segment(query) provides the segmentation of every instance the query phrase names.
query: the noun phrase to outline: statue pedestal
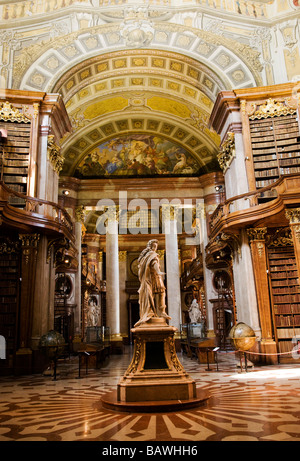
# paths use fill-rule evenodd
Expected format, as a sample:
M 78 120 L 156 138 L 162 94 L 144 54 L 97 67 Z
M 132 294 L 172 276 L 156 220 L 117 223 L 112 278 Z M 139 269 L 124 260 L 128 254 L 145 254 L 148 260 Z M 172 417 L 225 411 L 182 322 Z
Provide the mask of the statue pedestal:
M 132 360 L 127 370 L 117 386 L 117 395 L 112 394 L 109 398 L 103 398 L 102 403 L 107 407 L 133 411 L 158 411 L 162 409 L 172 411 L 202 404 L 210 397 L 206 393 L 197 391 L 195 382 L 185 371 L 177 357 L 174 340 L 174 333 L 178 330 L 174 327 L 169 326 L 163 318 L 153 318 L 146 323 L 132 329 L 134 336 L 134 352 Z

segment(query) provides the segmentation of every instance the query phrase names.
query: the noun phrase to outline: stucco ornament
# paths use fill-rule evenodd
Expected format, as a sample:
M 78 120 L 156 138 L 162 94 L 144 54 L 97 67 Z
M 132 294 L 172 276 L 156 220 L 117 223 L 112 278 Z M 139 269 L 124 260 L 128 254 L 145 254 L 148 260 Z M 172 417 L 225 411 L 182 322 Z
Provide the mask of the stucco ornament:
M 154 34 L 154 29 L 152 23 L 148 18 L 148 11 L 144 8 L 139 8 L 141 9 L 126 11 L 124 20 L 120 26 L 120 34 L 124 39 L 127 47 L 136 48 L 148 45 L 152 41 Z

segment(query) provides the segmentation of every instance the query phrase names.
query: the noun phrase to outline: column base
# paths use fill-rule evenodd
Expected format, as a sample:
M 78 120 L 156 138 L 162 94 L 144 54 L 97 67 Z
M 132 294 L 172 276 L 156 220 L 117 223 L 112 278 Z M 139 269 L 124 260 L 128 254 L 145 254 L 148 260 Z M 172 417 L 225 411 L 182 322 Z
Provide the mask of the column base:
M 262 354 L 266 354 L 263 357 L 263 363 L 268 364 L 278 364 L 278 354 L 276 342 L 272 340 L 264 340 L 262 339 L 260 343 L 260 349 Z
M 15 375 L 27 375 L 32 373 L 32 350 L 28 348 L 21 348 L 16 352 L 15 359 L 15 364 L 14 371 Z

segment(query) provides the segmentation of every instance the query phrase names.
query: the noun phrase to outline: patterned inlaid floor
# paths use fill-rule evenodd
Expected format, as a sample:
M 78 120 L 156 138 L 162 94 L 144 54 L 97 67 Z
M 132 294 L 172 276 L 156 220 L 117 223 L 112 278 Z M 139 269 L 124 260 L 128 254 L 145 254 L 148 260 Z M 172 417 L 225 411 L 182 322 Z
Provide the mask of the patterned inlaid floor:
M 211 371 L 207 371 L 207 366 L 180 354 L 179 358 L 186 370 L 196 382 L 198 388 L 209 391 L 211 396 L 206 406 L 179 412 L 148 414 L 134 413 L 123 413 L 103 408 L 101 402 L 101 395 L 116 389 L 116 385 L 127 368 L 132 351 L 128 350 L 123 356 L 112 356 L 100 370 L 81 371 L 82 379 L 77 379 L 78 372 L 76 359 L 61 362 L 58 367 L 59 374 L 56 381 L 52 377 L 39 375 L 12 378 L 0 377 L 0 441 L 119 441 L 128 442 L 159 441 L 300 441 L 300 364 L 255 367 L 242 372 L 237 368 L 234 354 L 220 354 L 218 372 L 215 365 L 210 365 Z

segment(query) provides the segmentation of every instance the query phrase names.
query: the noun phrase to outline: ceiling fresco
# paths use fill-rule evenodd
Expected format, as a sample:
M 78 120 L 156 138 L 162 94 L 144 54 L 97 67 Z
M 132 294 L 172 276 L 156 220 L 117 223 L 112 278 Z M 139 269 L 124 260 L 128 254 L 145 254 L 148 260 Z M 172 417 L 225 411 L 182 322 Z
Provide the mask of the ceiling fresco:
M 109 176 L 140 176 L 173 175 L 177 176 L 182 175 L 194 175 L 198 173 L 200 169 L 200 165 L 190 153 L 178 144 L 163 137 L 144 134 L 131 134 L 127 136 L 117 137 L 100 144 L 89 153 L 79 164 L 75 171 L 74 176 L 80 178 L 91 178 Z

